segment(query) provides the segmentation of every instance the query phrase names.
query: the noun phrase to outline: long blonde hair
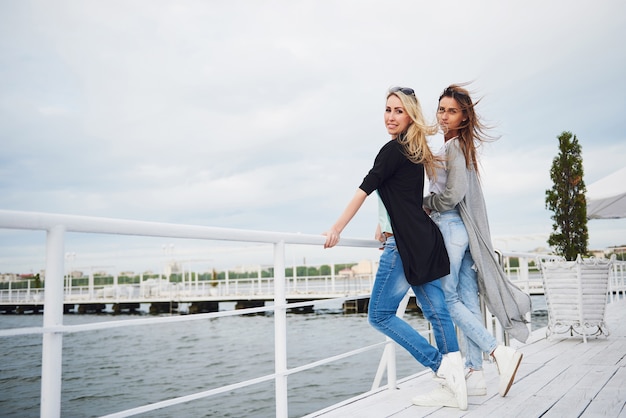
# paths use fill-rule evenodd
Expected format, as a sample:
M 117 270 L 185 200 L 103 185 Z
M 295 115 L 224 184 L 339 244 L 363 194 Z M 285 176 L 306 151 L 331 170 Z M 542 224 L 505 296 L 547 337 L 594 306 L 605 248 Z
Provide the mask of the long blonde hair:
M 404 146 L 405 154 L 410 161 L 417 164 L 423 164 L 427 174 L 430 177 L 436 177 L 435 169 L 442 166 L 442 159 L 433 154 L 427 142 L 427 136 L 434 135 L 437 131 L 437 126 L 426 123 L 421 106 L 413 90 L 409 88 L 402 88 L 396 87 L 389 90 L 387 94 L 387 99 L 394 94 L 400 100 L 405 110 L 413 122 L 408 126 L 407 130 L 398 136 L 397 141 Z

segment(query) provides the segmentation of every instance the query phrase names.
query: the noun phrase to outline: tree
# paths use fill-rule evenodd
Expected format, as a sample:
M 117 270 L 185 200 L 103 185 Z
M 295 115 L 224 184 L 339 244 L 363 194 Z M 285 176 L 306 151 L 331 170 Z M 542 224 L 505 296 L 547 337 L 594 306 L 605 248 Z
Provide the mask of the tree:
M 585 193 L 586 189 L 583 177 L 583 167 L 581 151 L 581 147 L 575 135 L 570 132 L 565 131 L 558 137 L 560 153 L 554 158 L 550 172 L 553 183 L 552 189 L 546 191 L 546 207 L 555 213 L 550 217 L 553 221 L 553 232 L 549 237 L 548 244 L 554 247 L 557 253 L 569 260 L 574 260 L 578 254 L 587 255 L 588 236 Z
M 34 277 L 33 287 L 36 288 L 41 288 L 42 286 L 41 278 L 39 273 L 37 273 Z

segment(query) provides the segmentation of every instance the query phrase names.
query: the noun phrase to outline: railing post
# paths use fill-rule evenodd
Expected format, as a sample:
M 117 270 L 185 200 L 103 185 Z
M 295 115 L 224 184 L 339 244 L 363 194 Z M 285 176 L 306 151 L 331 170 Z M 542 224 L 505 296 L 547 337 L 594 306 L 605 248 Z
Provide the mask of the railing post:
M 274 244 L 274 299 L 275 309 L 274 313 L 275 329 L 275 371 L 276 375 L 275 384 L 276 412 L 276 418 L 288 418 L 288 404 L 287 367 L 286 319 L 286 301 L 285 278 L 285 245 L 284 241 L 280 241 Z
M 46 256 L 45 297 L 43 321 L 44 330 L 42 342 L 41 408 L 39 413 L 42 418 L 55 418 L 60 417 L 61 405 L 62 360 L 62 334 L 45 330 L 46 328 L 61 326 L 63 322 L 64 284 L 64 242 L 65 228 L 58 224 L 47 231 Z

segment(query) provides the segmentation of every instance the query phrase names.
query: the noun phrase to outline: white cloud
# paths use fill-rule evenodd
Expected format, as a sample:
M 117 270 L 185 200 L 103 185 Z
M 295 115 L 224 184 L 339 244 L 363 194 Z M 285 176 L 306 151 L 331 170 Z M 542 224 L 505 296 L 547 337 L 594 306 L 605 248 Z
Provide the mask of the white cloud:
M 447 84 L 474 80 L 471 86 L 482 99 L 482 116 L 495 123 L 502 138 L 483 150 L 484 185 L 494 234 L 502 237 L 550 232 L 550 215 L 544 208 L 544 191 L 550 187 L 549 168 L 557 149 L 556 137 L 566 129 L 576 134 L 582 144 L 587 184 L 622 167 L 626 141 L 621 126 L 624 110 L 626 52 L 621 44 L 626 30 L 626 5 L 616 0 L 597 3 L 548 2 L 533 0 L 517 4 L 492 1 L 429 3 L 402 0 L 391 5 L 380 1 L 294 2 L 132 1 L 63 1 L 52 3 L 40 1 L 1 3 L 0 7 L 0 136 L 4 148 L 0 159 L 0 209 L 56 212 L 281 231 L 322 232 L 336 219 L 371 165 L 377 151 L 387 138 L 381 122 L 385 89 L 397 84 L 414 86 L 429 118 L 433 117 L 438 95 Z M 370 238 L 375 220 L 375 205 L 369 201 L 343 235 Z M 622 244 L 623 225 L 590 234 L 595 247 Z M 0 240 L 0 261 L 9 250 L 15 237 Z

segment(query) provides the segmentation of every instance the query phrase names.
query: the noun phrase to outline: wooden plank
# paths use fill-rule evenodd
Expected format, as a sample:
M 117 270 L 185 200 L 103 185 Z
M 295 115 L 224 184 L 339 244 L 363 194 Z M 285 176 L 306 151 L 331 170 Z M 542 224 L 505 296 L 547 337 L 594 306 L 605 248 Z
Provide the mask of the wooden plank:
M 499 376 L 494 362 L 485 361 L 484 370 L 488 394 L 481 397 L 469 397 L 469 407 L 467 411 L 443 407 L 431 408 L 413 406 L 410 399 L 417 394 L 428 392 L 437 386 L 428 370 L 401 381 L 398 390 L 391 391 L 381 390 L 368 396 L 354 399 L 334 408 L 328 408 L 325 412 L 312 414 L 306 417 L 339 418 L 353 417 L 378 418 L 413 418 L 418 417 L 441 418 L 462 417 L 466 418 L 501 417 L 582 417 L 586 418 L 605 417 L 626 417 L 626 319 L 626 301 L 620 301 L 607 306 L 606 320 L 612 331 L 611 337 L 588 338 L 588 343 L 583 343 L 582 337 L 562 337 L 546 339 L 541 331 L 533 332 L 527 344 L 516 342 L 512 344 L 524 354 L 515 382 L 508 395 L 503 398 L 498 395 Z
M 589 340 L 590 345 L 596 342 L 603 345 L 599 351 L 593 355 L 591 355 L 584 360 L 586 364 L 617 364 L 621 361 L 623 361 L 626 356 L 626 339 L 612 339 L 610 338 L 601 343 L 599 340 Z
M 591 369 L 587 365 L 585 374 L 580 379 L 575 382 L 575 386 L 566 392 L 544 416 L 546 418 L 551 417 L 558 418 L 568 416 L 579 416 L 585 412 L 589 405 L 615 373 L 615 368 L 611 366 L 605 366 L 598 369 Z
M 610 378 L 598 394 L 594 397 L 582 416 L 585 417 L 598 417 L 596 416 L 611 417 L 626 416 L 626 367 L 616 367 L 615 373 Z

